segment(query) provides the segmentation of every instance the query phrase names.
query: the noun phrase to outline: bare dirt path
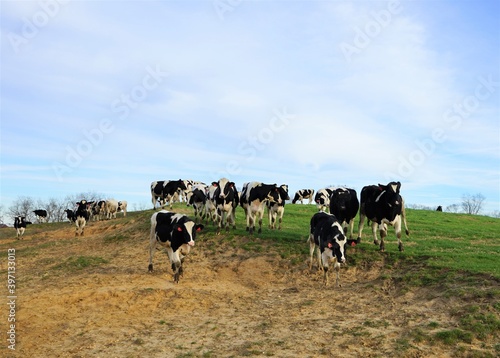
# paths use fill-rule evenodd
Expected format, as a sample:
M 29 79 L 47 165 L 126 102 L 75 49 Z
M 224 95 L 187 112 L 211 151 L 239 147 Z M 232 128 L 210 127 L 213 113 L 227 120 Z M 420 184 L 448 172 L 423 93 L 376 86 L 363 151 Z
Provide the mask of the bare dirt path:
M 278 256 L 252 253 L 226 246 L 214 252 L 212 245 L 200 239 L 185 263 L 185 272 L 179 283 L 174 285 L 164 252 L 156 252 L 154 273 L 147 273 L 148 247 L 147 239 L 137 235 L 115 242 L 105 240 L 106 230 L 120 231 L 120 224 L 111 228 L 95 222 L 84 238 L 68 239 L 72 231 L 65 228 L 35 239 L 40 249 L 31 252 L 29 248 L 35 241 L 11 242 L 19 247 L 17 257 L 18 274 L 22 277 L 18 286 L 17 319 L 17 341 L 15 353 L 2 347 L 0 355 L 24 357 L 240 357 L 244 356 L 305 357 L 452 357 L 446 346 L 409 343 L 407 337 L 409 333 L 432 322 L 448 322 L 453 300 L 436 299 L 428 300 L 425 288 L 401 293 L 387 280 L 380 279 L 380 266 L 364 270 L 354 267 L 344 268 L 341 273 L 342 287 L 324 287 L 321 273 L 309 271 L 306 257 L 303 264 L 292 266 Z M 75 261 L 78 256 L 96 258 L 93 264 L 80 269 Z

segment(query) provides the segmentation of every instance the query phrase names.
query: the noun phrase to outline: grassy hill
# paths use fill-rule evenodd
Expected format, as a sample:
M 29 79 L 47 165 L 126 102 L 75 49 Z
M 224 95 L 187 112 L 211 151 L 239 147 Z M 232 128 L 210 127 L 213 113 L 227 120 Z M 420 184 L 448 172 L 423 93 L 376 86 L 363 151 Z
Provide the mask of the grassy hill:
M 177 346 L 175 357 L 214 356 L 235 356 L 262 355 L 292 356 L 301 355 L 328 356 L 328 349 L 282 343 L 293 339 L 293 335 L 269 341 L 267 329 L 276 328 L 297 314 L 313 317 L 308 335 L 316 336 L 314 330 L 323 319 L 313 313 L 328 310 L 327 303 L 339 300 L 339 305 L 362 307 L 363 316 L 346 314 L 349 323 L 328 325 L 325 333 L 343 342 L 348 352 L 365 356 L 426 356 L 430 355 L 492 357 L 500 355 L 500 219 L 420 210 L 406 210 L 410 236 L 404 237 L 405 251 L 399 253 L 395 236 L 390 227 L 384 254 L 373 244 L 370 227 L 365 226 L 362 243 L 348 250 L 348 265 L 342 269 L 341 280 L 347 284 L 340 289 L 325 289 L 320 278 L 308 270 L 309 248 L 306 242 L 310 217 L 317 211 L 314 205 L 290 205 L 286 206 L 282 230 L 271 231 L 265 216 L 262 234 L 249 237 L 245 229 L 244 214 L 240 207 L 237 212 L 237 229 L 217 236 L 211 223 L 198 237 L 194 252 L 187 258 L 188 272 L 199 273 L 181 279 L 180 285 L 173 286 L 166 255 L 158 252 L 155 257 L 155 273 L 147 275 L 149 229 L 152 210 L 129 213 L 126 218 L 89 223 L 84 237 L 74 237 L 74 226 L 67 223 L 34 224 L 28 227 L 23 240 L 16 240 L 14 228 L 0 229 L 0 249 L 4 258 L 8 249 L 16 248 L 16 289 L 27 305 L 20 307 L 20 345 L 29 356 L 59 356 L 74 345 L 87 354 L 135 356 L 133 352 L 149 352 L 149 356 L 166 356 L 156 352 L 159 348 L 144 336 L 146 311 L 139 311 L 139 306 L 150 307 L 150 298 L 162 301 L 167 296 L 195 298 L 194 304 L 216 324 L 213 328 L 213 344 L 200 345 L 198 352 L 189 341 Z M 246 322 L 252 329 L 246 339 L 254 343 L 223 347 L 217 339 L 230 333 L 217 327 L 243 324 L 230 321 L 221 323 L 220 303 L 207 299 L 219 295 L 222 302 L 227 298 L 236 321 Z M 107 341 L 88 327 L 99 327 L 105 311 L 118 318 L 121 313 L 134 316 L 133 307 L 141 324 L 129 323 L 135 338 L 131 343 L 117 333 L 126 328 L 114 322 Z M 59 352 L 48 343 L 37 347 L 31 336 L 38 330 L 58 329 L 68 337 Z M 45 304 L 65 307 L 52 321 L 44 315 L 37 324 L 29 307 Z M 275 310 L 283 304 L 281 320 L 248 316 L 258 304 L 258 311 L 267 311 L 270 297 L 277 300 Z M 161 319 L 150 318 L 149 325 L 170 325 L 180 328 L 167 316 Z M 387 303 L 391 307 L 403 307 L 406 323 L 400 323 L 402 315 L 385 308 Z M 172 211 L 192 215 L 192 209 L 177 203 Z M 69 317 L 69 305 L 82 305 L 79 315 Z M 367 340 L 360 349 L 353 342 L 362 337 Z M 296 299 L 295 303 L 281 302 L 283 295 Z M 230 285 L 242 281 L 246 284 L 233 291 Z M 165 314 L 154 305 L 152 317 Z M 1 276 L 7 280 L 6 264 L 1 265 Z M 154 337 L 158 332 L 152 328 L 145 331 Z M 385 338 L 380 337 L 379 330 L 389 332 Z M 122 352 L 113 342 L 123 342 Z M 249 306 L 242 313 L 237 309 L 243 305 Z M 298 327 L 292 322 L 288 332 Z M 209 312 L 215 309 L 218 313 L 213 317 Z M 382 346 L 381 354 L 373 354 Z M 268 297 L 262 303 L 259 297 Z

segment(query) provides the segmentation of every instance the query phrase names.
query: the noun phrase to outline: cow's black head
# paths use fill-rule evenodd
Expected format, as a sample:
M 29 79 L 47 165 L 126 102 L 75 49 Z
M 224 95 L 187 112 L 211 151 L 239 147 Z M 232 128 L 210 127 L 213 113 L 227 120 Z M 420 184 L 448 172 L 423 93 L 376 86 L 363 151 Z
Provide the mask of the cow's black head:
M 401 199 L 400 192 L 401 184 L 398 180 L 398 182 L 391 182 L 386 185 L 383 185 L 379 184 L 379 186 L 382 190 L 384 194 L 384 202 L 391 208 L 395 208 L 399 206 L 401 206 Z

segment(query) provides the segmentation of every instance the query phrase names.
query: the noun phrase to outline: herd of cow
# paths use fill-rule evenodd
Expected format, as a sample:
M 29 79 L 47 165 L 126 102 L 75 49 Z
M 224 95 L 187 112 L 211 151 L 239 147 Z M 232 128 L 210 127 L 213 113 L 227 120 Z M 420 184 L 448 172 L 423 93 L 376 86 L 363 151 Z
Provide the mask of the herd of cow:
M 186 202 L 194 208 L 194 221 L 181 214 L 177 214 L 164 210 L 154 213 L 151 219 L 149 271 L 153 270 L 153 256 L 158 243 L 166 248 L 176 283 L 182 273 L 182 261 L 194 244 L 196 233 L 203 229 L 205 225 L 196 223 L 211 220 L 217 227 L 217 235 L 224 226 L 227 232 L 232 225 L 235 229 L 235 210 L 239 204 L 243 209 L 246 219 L 246 230 L 252 235 L 257 221 L 259 225 L 258 232 L 262 231 L 262 219 L 267 206 L 270 228 L 274 228 L 278 219 L 280 230 L 286 201 L 290 199 L 288 192 L 288 185 L 266 184 L 259 182 L 244 183 L 239 193 L 235 184 L 224 177 L 219 180 L 208 185 L 203 183 L 184 180 L 158 181 L 151 183 L 152 204 L 155 210 L 158 202 L 160 208 L 179 200 L 183 196 Z M 346 246 L 360 244 L 365 220 L 371 221 L 374 243 L 380 246 L 381 251 L 385 250 L 384 239 L 387 235 L 387 225 L 394 226 L 400 252 L 404 250 L 401 238 L 402 222 L 408 235 L 403 199 L 400 194 L 401 182 L 391 182 L 386 185 L 373 185 L 362 187 L 360 202 L 354 189 L 332 187 L 318 190 L 314 197 L 314 189 L 303 189 L 296 193 L 292 203 L 308 199 L 310 204 L 313 197 L 319 211 L 310 220 L 309 242 L 310 248 L 310 267 L 312 268 L 314 252 L 317 251 L 318 268 L 323 270 L 325 283 L 328 283 L 328 264 L 333 261 L 337 276 L 336 284 L 339 285 L 339 276 L 340 264 L 346 262 L 345 254 Z M 359 209 L 360 217 L 357 240 L 353 238 L 354 219 Z M 380 244 L 377 238 L 377 230 L 380 230 Z M 350 228 L 349 239 L 345 236 Z
M 252 235 L 258 222 L 258 233 L 261 233 L 263 216 L 266 208 L 268 212 L 269 227 L 281 229 L 285 204 L 289 200 L 288 185 L 266 184 L 259 182 L 245 183 L 239 193 L 234 183 L 225 177 L 209 185 L 189 180 L 175 180 L 155 181 L 151 183 L 151 196 L 154 210 L 159 205 L 160 209 L 182 199 L 194 208 L 194 221 L 185 215 L 162 210 L 154 213 L 151 218 L 149 271 L 153 271 L 153 257 L 157 244 L 163 245 L 166 249 L 174 275 L 174 281 L 178 282 L 183 271 L 182 262 L 194 244 L 197 233 L 204 229 L 203 220 L 206 224 L 210 221 L 217 227 L 216 231 L 219 235 L 223 227 L 228 232 L 231 226 L 235 228 L 235 211 L 238 205 L 243 208 L 246 219 L 246 230 Z M 319 210 L 311 219 L 308 242 L 310 247 L 310 266 L 312 270 L 314 252 L 317 252 L 318 268 L 324 272 L 325 283 L 328 283 L 328 274 L 329 263 L 333 262 L 337 275 L 336 285 L 339 285 L 339 274 L 340 264 L 346 261 L 346 248 L 360 243 L 365 220 L 371 221 L 374 243 L 380 246 L 381 251 L 385 250 L 384 239 L 387 235 L 387 224 L 394 227 L 400 252 L 404 250 L 401 239 L 402 223 L 404 223 L 406 234 L 409 235 L 405 217 L 404 200 L 400 194 L 401 182 L 391 182 L 386 185 L 370 185 L 362 188 L 359 201 L 355 189 L 340 187 L 330 187 L 318 190 L 315 195 L 314 189 L 303 189 L 296 192 L 292 203 L 314 200 Z M 91 202 L 84 200 L 77 202 L 75 210 L 66 210 L 67 218 L 76 225 L 75 236 L 83 235 L 86 223 L 91 217 L 95 220 L 116 218 L 117 212 L 122 212 L 126 216 L 128 202 L 111 199 Z M 25 217 L 17 216 L 14 224 L 18 238 L 22 237 L 27 224 Z M 360 217 L 357 239 L 353 239 L 354 219 L 359 210 Z M 46 210 L 35 210 L 39 222 L 46 221 Z M 380 230 L 380 244 L 377 238 L 377 230 Z

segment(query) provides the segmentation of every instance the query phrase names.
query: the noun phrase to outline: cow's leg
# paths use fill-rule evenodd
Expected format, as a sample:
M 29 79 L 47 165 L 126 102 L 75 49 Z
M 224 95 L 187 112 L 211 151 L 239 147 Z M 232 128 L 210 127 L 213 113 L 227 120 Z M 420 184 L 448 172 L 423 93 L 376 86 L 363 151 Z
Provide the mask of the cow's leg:
M 250 206 L 249 206 L 247 210 L 247 227 L 250 235 L 252 235 L 254 230 L 255 224 L 255 217 Z
M 334 269 L 336 272 L 336 285 L 337 287 L 341 287 L 340 280 L 340 267 L 341 267 L 340 263 L 336 261 L 336 259 L 335 258 Z
M 375 221 L 373 221 L 371 227 L 372 225 L 372 231 L 373 239 L 374 239 L 373 241 L 375 245 L 378 245 L 379 243 L 377 236 L 378 223 Z M 383 242 L 383 237 L 382 240 Z
M 327 286 L 329 281 L 328 278 L 329 262 L 332 256 L 331 254 L 331 250 L 327 249 L 325 249 L 323 253 L 321 255 L 322 262 L 322 266 L 321 266 L 324 272 L 324 282 L 325 286 Z
M 173 252 L 171 248 L 167 248 L 167 253 L 170 259 L 171 263 L 172 270 L 174 271 L 174 283 L 178 283 L 182 270 L 181 268 L 182 264 L 178 254 L 178 252 Z
M 364 224 L 366 216 L 365 215 L 360 213 L 360 218 L 358 228 L 358 233 L 357 242 L 359 243 L 361 242 L 363 227 L 364 229 Z
M 278 230 L 281 230 L 281 227 L 283 215 L 284 214 L 283 210 L 281 211 L 280 211 L 279 215 L 279 219 Z
M 251 209 L 249 204 L 246 210 L 246 231 L 249 231 L 251 235 L 252 232 L 250 232 L 251 213 Z
M 380 226 L 380 234 L 381 238 L 380 245 L 380 251 L 384 252 L 385 250 L 385 242 L 384 240 L 387 235 L 387 227 L 385 223 L 382 223 Z M 376 230 L 375 233 L 376 235 Z
M 231 217 L 233 230 L 237 229 L 236 228 L 236 207 L 233 207 L 231 210 Z
M 259 220 L 258 219 L 259 226 L 258 233 L 260 234 L 262 231 L 263 212 L 265 210 L 261 209 L 263 210 L 258 211 L 257 215 Z
M 404 251 L 404 248 L 402 240 L 401 242 L 402 231 L 402 227 L 401 216 L 397 216 L 396 219 L 396 221 L 394 223 L 394 227 L 396 235 L 398 242 L 398 247 L 399 251 Z
M 148 272 L 152 272 L 153 270 L 153 258 L 156 248 L 157 242 L 156 237 L 156 233 L 154 229 L 152 228 L 151 227 L 150 236 L 150 254 L 149 261 Z
M 309 237 L 310 255 L 310 262 L 309 266 L 310 270 L 312 270 L 313 262 L 314 251 L 316 246 L 314 240 L 314 238 L 312 234 L 311 233 Z

